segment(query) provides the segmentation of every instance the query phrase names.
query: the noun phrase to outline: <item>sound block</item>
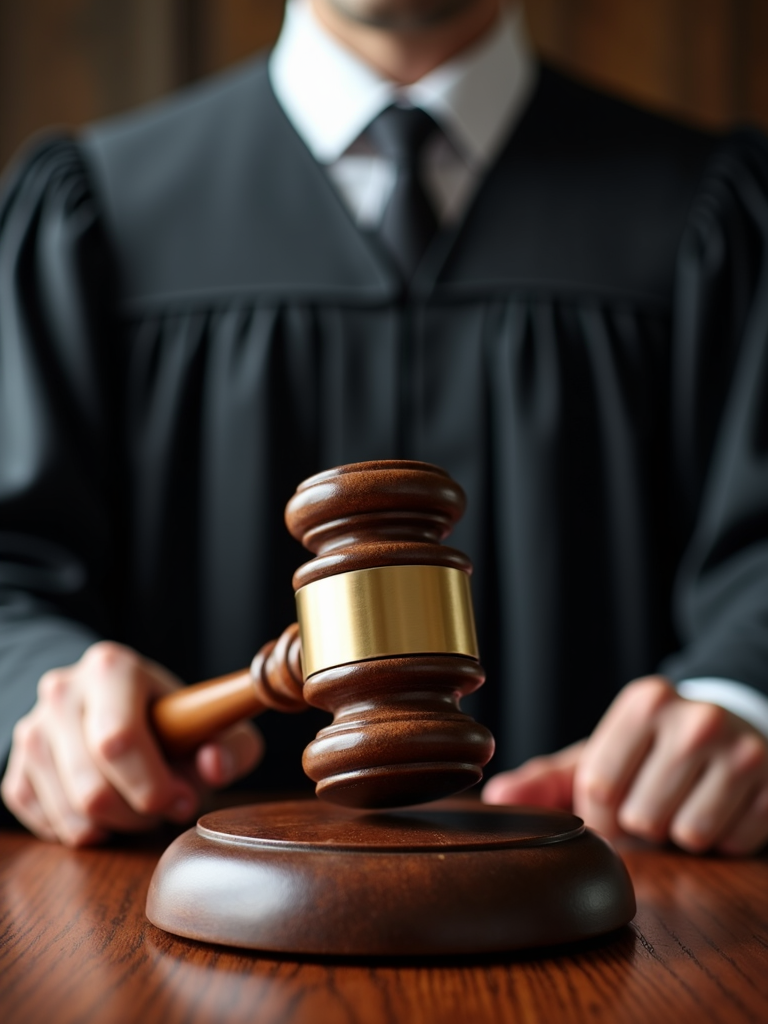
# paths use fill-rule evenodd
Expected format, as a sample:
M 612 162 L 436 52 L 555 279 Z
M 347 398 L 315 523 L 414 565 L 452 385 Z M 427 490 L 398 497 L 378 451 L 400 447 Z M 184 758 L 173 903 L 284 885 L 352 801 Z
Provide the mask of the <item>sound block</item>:
M 168 848 L 155 869 L 147 900 L 147 916 L 154 925 L 176 935 L 219 944 L 295 954 L 353 956 L 413 956 L 482 953 L 554 945 L 597 936 L 627 924 L 636 912 L 634 893 L 626 868 L 611 846 L 571 814 L 532 808 L 490 808 L 475 801 L 455 799 L 395 812 L 363 812 L 313 801 L 268 803 L 208 813 Z

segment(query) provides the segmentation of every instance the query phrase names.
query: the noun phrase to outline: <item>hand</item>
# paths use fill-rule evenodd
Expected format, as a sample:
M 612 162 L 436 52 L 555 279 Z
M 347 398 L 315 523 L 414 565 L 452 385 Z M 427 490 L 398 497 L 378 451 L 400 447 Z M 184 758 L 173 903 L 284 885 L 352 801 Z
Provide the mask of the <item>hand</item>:
M 592 827 L 610 837 L 626 834 L 658 842 L 670 840 L 687 851 L 699 854 L 712 849 L 731 855 L 751 855 L 768 843 L 768 741 L 744 720 L 716 705 L 683 699 L 662 677 L 648 677 L 630 683 L 620 692 L 590 737 L 555 754 L 533 759 L 515 770 L 498 775 L 485 786 L 482 799 L 491 804 L 534 804 L 571 810 Z
M 71 847 L 99 843 L 111 833 L 148 830 L 165 818 L 181 824 L 194 816 L 204 787 L 225 785 L 251 770 L 261 757 L 263 746 L 260 735 L 250 723 L 239 724 L 199 749 L 188 765 L 172 767 L 167 763 L 147 722 L 147 707 L 153 699 L 181 685 L 171 673 L 128 648 L 111 642 L 100 642 L 89 648 L 75 665 L 47 672 L 39 681 L 37 702 L 31 712 L 17 723 L 7 769 L 0 791 L 7 808 L 31 831 L 44 840 L 61 842 Z

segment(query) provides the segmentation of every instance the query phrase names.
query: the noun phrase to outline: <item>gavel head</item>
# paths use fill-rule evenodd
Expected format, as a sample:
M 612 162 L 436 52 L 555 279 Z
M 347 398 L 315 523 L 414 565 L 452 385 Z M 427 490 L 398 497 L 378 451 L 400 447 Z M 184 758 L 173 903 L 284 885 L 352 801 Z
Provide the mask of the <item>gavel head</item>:
M 286 508 L 286 521 L 292 535 L 317 556 L 294 574 L 300 631 L 305 702 L 334 713 L 333 723 L 319 732 L 304 754 L 304 768 L 322 798 L 348 806 L 378 808 L 417 804 L 456 793 L 479 781 L 495 746 L 491 733 L 459 710 L 459 698 L 477 689 L 485 679 L 479 663 L 469 584 L 471 564 L 462 553 L 439 544 L 462 514 L 466 500 L 460 487 L 440 468 L 421 462 L 383 461 L 345 466 L 316 475 L 301 484 Z

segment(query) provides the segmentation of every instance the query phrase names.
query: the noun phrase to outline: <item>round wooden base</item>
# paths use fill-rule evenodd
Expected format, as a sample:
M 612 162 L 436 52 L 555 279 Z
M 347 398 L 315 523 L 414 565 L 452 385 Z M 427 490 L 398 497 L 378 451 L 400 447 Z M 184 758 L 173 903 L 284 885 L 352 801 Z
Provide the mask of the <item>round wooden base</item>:
M 253 805 L 208 814 L 169 847 L 156 868 L 148 894 L 147 915 L 152 923 L 173 934 L 204 941 L 263 950 L 315 955 L 413 956 L 478 953 L 552 945 L 601 935 L 628 923 L 636 911 L 633 889 L 623 862 L 609 845 L 570 814 L 530 808 L 491 808 L 469 800 L 450 800 L 408 810 L 369 813 L 308 801 Z

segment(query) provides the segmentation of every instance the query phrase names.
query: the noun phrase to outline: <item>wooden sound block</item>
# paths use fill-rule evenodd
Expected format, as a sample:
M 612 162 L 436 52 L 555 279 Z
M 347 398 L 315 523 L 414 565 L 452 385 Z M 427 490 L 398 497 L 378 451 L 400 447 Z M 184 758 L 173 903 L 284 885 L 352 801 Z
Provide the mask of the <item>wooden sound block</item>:
M 393 812 L 363 812 L 310 800 L 256 805 L 209 813 L 170 846 L 157 865 L 148 894 L 147 915 L 153 925 L 191 939 L 262 950 L 314 955 L 412 956 L 479 953 L 554 945 L 604 934 L 628 923 L 636 911 L 633 888 L 624 864 L 609 844 L 569 813 L 531 808 L 492 808 L 470 800 L 455 799 Z

